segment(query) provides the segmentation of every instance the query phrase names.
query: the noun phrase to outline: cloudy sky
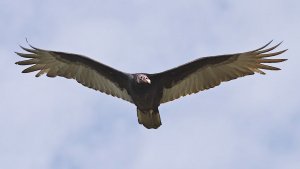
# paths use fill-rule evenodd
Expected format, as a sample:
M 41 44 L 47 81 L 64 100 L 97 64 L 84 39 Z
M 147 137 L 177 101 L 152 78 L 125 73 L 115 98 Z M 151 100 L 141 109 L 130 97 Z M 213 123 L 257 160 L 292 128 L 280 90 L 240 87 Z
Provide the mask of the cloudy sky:
M 267 169 L 300 169 L 300 118 L 299 91 L 300 79 L 298 67 L 300 59 L 299 53 L 300 27 L 300 1 L 293 0 L 253 1 L 227 0 L 111 0 L 87 1 L 64 0 L 58 1 L 22 0 L 0 0 L 0 21 L 1 25 L 0 52 L 1 57 L 0 68 L 1 81 L 0 86 L 1 95 L 0 102 L 0 169 L 90 169 L 97 168 L 150 169 L 183 168 L 200 169 Z M 20 74 L 23 68 L 14 64 L 19 58 L 13 51 L 21 51 L 18 45 L 28 46 L 25 37 L 33 45 L 40 48 L 83 54 L 126 72 L 146 72 L 153 73 L 165 70 L 200 57 L 229 53 L 242 52 L 258 48 L 273 39 L 275 43 L 285 41 L 279 49 L 290 49 L 280 57 L 290 59 L 277 65 L 283 71 L 269 72 L 265 76 L 256 75 L 225 83 L 213 89 L 161 105 L 160 110 L 163 125 L 157 130 L 148 130 L 138 124 L 135 106 L 120 99 L 114 98 L 84 87 L 74 81 L 61 78 L 34 77 L 34 74 Z

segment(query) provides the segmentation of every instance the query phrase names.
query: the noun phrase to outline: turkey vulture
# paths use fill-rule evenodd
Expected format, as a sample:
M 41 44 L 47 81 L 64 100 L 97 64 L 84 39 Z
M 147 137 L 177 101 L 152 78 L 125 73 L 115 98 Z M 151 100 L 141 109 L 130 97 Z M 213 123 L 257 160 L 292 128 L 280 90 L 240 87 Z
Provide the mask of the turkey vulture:
M 281 70 L 278 68 L 263 63 L 275 63 L 284 61 L 287 59 L 268 59 L 268 57 L 279 55 L 285 52 L 286 50 L 275 52 L 271 52 L 281 44 L 280 43 L 272 47 L 267 48 L 272 41 L 262 47 L 248 52 L 207 57 L 200 58 L 190 62 L 166 71 L 154 74 L 142 73 L 138 73 L 132 74 L 123 72 L 84 56 L 76 54 L 54 51 L 40 49 L 29 45 L 31 48 L 20 47 L 29 53 L 22 53 L 16 52 L 16 54 L 24 58 L 29 58 L 15 63 L 19 65 L 32 65 L 21 72 L 26 73 L 37 71 L 36 78 L 45 73 L 49 77 L 54 77 L 59 76 L 75 80 L 85 86 L 127 101 L 136 105 L 137 111 L 138 122 L 149 129 L 153 128 L 156 129 L 161 125 L 161 121 L 158 108 L 160 104 L 168 102 L 178 98 L 211 88 L 220 85 L 220 83 L 256 73 L 265 74 L 261 69 L 272 70 Z

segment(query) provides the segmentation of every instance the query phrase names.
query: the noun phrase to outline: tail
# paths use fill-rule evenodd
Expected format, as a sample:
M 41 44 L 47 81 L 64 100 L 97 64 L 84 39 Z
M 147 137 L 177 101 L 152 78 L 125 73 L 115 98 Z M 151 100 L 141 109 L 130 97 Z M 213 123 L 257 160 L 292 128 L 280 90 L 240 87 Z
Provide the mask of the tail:
M 138 122 L 148 129 L 152 129 L 150 128 L 156 129 L 162 124 L 161 122 L 160 115 L 158 109 L 154 110 L 140 111 L 142 110 L 137 109 Z

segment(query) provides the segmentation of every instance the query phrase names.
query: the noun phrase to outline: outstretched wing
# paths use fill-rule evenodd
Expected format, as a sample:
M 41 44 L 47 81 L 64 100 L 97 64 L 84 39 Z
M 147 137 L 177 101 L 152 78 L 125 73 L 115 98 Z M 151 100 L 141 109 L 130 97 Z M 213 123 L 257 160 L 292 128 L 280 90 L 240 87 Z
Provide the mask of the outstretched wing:
M 260 69 L 273 70 L 281 70 L 278 68 L 263 64 L 264 63 L 275 63 L 284 61 L 287 59 L 266 59 L 269 57 L 279 55 L 285 52 L 286 50 L 281 51 L 272 53 L 267 53 L 278 47 L 281 43 L 274 46 L 266 49 L 266 48 L 272 41 L 260 48 L 252 51 L 241 53 L 208 57 L 198 59 L 188 63 L 172 69 L 159 73 L 151 75 L 153 80 L 159 81 L 163 87 L 163 94 L 160 103 L 164 103 L 187 95 L 218 86 L 222 82 L 231 80 L 248 75 L 251 75 L 255 73 L 266 74 Z
M 21 48 L 30 53 L 15 53 L 24 58 L 28 58 L 29 59 L 17 62 L 15 64 L 22 65 L 31 65 L 31 67 L 25 69 L 21 73 L 27 73 L 36 71 L 40 71 L 35 75 L 38 77 L 43 74 L 45 74 L 49 77 L 54 77 L 59 76 L 64 77 L 70 79 L 74 79 L 78 82 L 85 86 L 96 90 L 125 100 L 131 102 L 133 102 L 131 97 L 128 93 L 126 89 L 128 82 L 129 78 L 129 74 L 124 73 L 101 63 L 95 61 L 87 57 L 75 54 L 60 52 L 39 49 L 31 46 L 31 49 L 25 48 L 21 46 Z

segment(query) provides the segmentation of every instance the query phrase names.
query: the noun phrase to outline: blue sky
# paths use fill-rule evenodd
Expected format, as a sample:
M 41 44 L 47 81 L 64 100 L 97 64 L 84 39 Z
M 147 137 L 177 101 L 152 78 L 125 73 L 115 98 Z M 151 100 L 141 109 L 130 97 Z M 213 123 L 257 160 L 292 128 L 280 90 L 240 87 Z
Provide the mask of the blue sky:
M 300 2 L 295 0 L 253 1 L 223 0 L 190 0 L 166 1 L 127 0 L 47 1 L 29 0 L 19 1 L 1 0 L 0 5 L 1 35 L 0 44 L 1 61 L 0 66 L 1 79 L 0 118 L 0 168 L 11 169 L 78 169 L 95 168 L 162 169 L 169 168 L 180 169 L 184 168 L 231 169 L 263 169 L 267 168 L 278 169 L 298 169 L 300 165 L 300 112 L 298 88 L 300 84 L 298 65 L 299 57 Z M 255 75 L 224 83 L 219 87 L 161 105 L 160 110 L 163 125 L 157 130 L 148 130 L 137 123 L 136 107 L 120 99 L 111 97 L 84 87 L 74 81 L 61 78 L 35 78 L 33 74 L 20 74 L 23 68 L 13 63 L 21 59 L 12 52 L 21 51 L 18 45 L 27 46 L 25 38 L 33 45 L 40 48 L 83 54 L 106 64 L 127 72 L 158 72 L 171 68 L 200 57 L 246 51 L 258 48 L 273 39 L 275 43 L 285 40 L 280 49 L 290 49 L 280 57 L 290 59 L 277 65 L 283 71 L 269 72 L 265 76 Z

